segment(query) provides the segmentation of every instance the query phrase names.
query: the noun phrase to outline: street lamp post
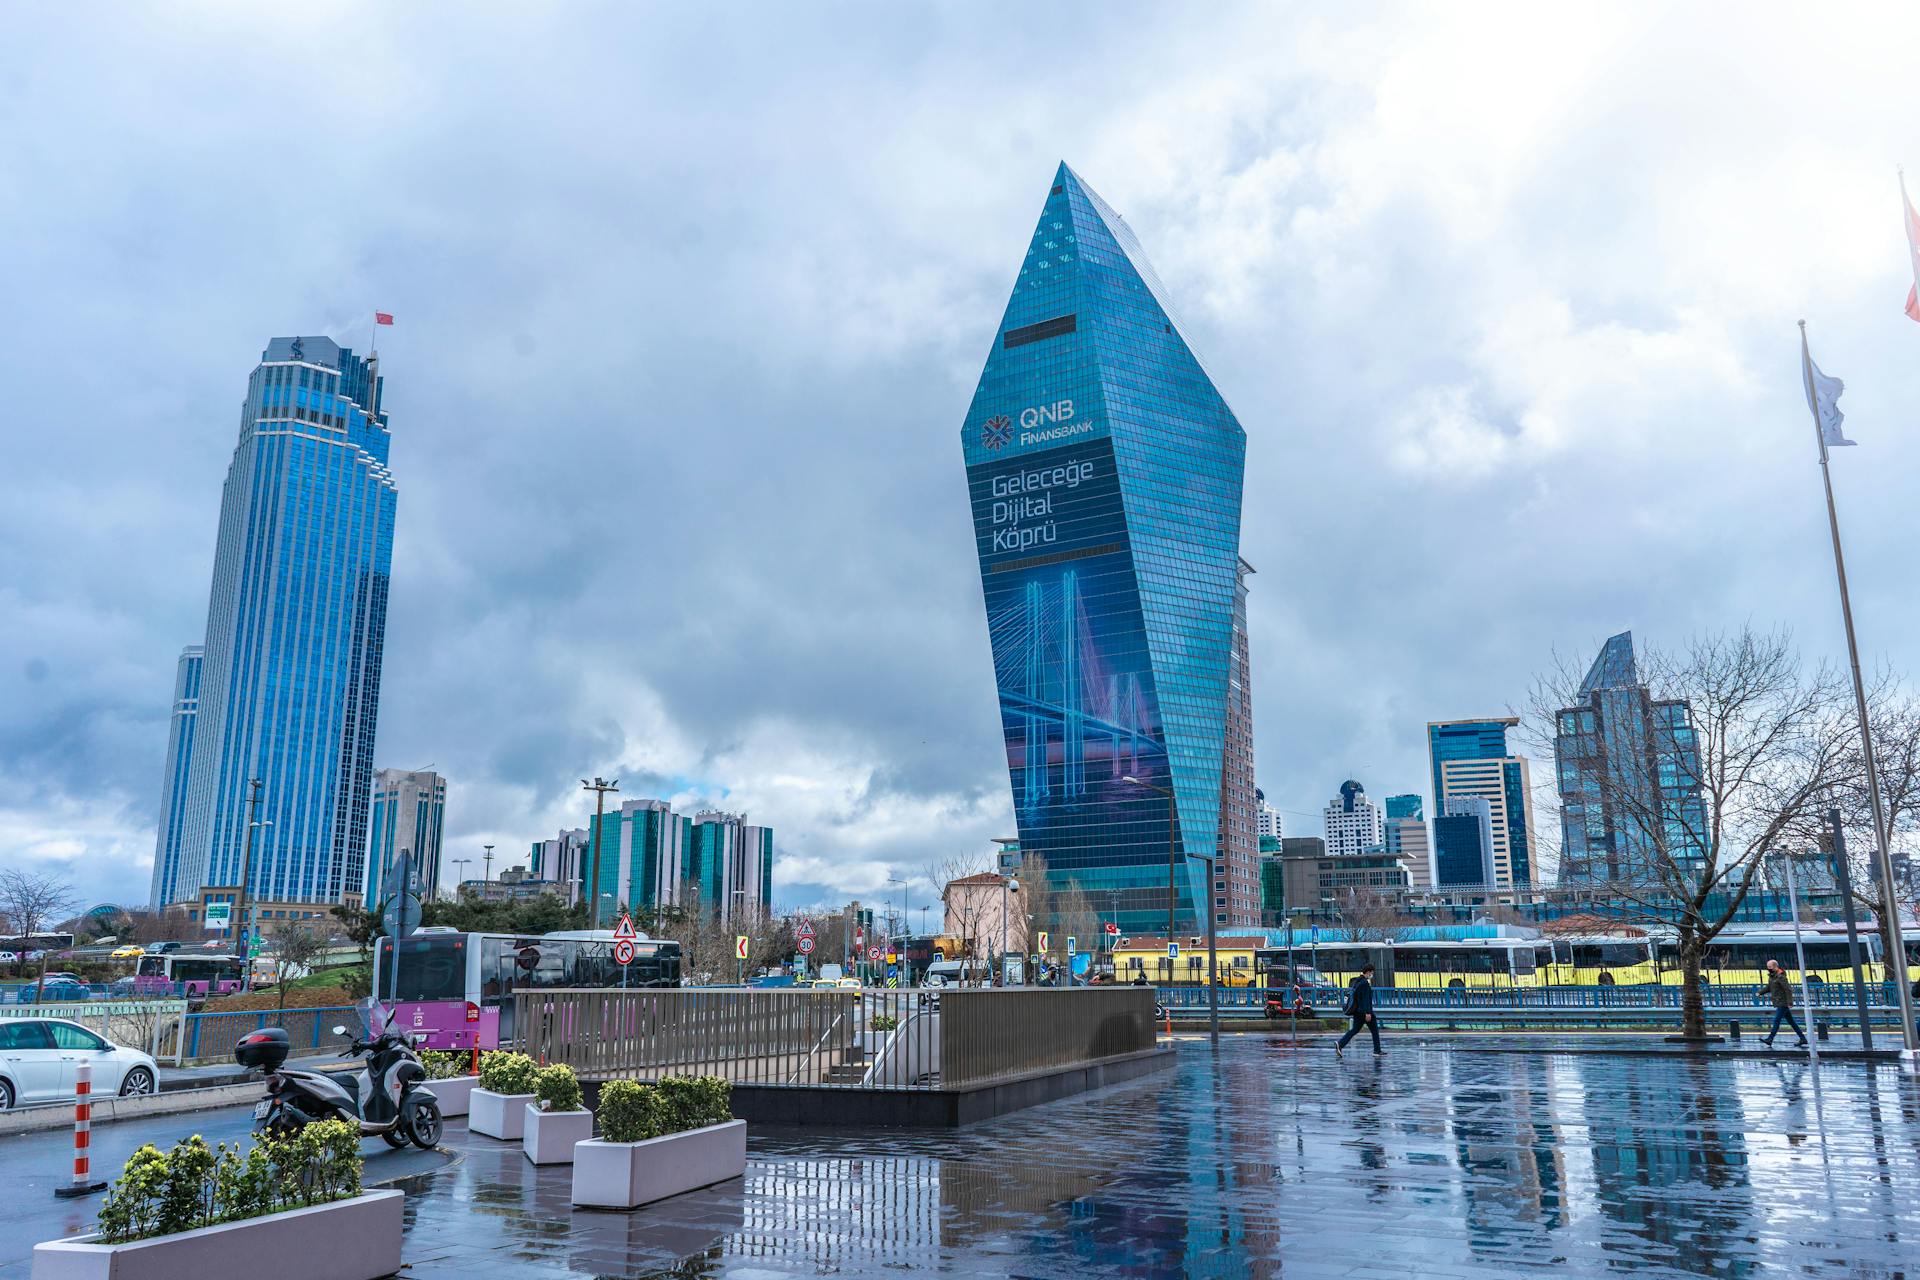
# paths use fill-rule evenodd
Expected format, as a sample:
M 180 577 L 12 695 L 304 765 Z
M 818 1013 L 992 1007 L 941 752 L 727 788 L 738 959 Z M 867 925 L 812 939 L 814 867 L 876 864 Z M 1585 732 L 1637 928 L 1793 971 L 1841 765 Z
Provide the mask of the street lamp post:
M 459 868 L 471 864 L 471 857 L 449 859 L 450 865 Z M 460 883 L 465 878 L 463 872 L 456 871 L 455 895 L 457 898 Z
M 599 886 L 598 879 L 601 867 L 601 848 L 603 837 L 605 796 L 609 791 L 618 793 L 618 779 L 608 781 L 596 776 L 590 781 L 582 780 L 582 788 L 596 792 L 596 812 L 589 884 L 586 891 L 589 907 L 589 930 L 597 929 L 599 920 Z
M 253 777 L 249 781 L 250 793 L 247 800 L 248 820 L 245 833 L 233 919 L 231 926 L 239 943 L 238 949 L 244 967 L 243 992 L 250 993 L 252 981 L 252 966 L 246 922 L 247 896 L 253 834 L 256 829 L 272 825 L 271 820 L 261 822 L 256 820 L 263 780 Z
M 890 885 L 897 884 L 901 886 L 900 893 L 901 913 L 897 933 L 904 935 L 906 928 L 905 918 L 906 908 L 905 881 L 901 878 L 890 876 L 886 882 Z M 899 963 L 903 969 L 907 969 L 903 945 L 898 937 L 889 937 L 889 947 L 900 946 Z M 905 975 L 905 985 L 910 985 L 911 975 L 910 970 Z
M 1002 930 L 1002 945 L 999 957 L 999 971 L 996 977 L 996 986 L 1007 986 L 1005 960 L 1008 948 L 1008 919 L 1010 912 L 1010 894 L 1019 891 L 1020 887 L 1016 877 L 1003 877 Z
M 1216 923 L 1212 900 L 1217 854 L 1188 854 L 1206 863 L 1207 900 L 1204 905 L 1207 928 L 1208 956 L 1208 982 L 1210 1041 L 1217 1048 L 1219 1041 L 1219 1016 Z M 1122 780 L 1165 795 L 1168 805 L 1169 827 L 1168 942 L 1174 940 L 1175 874 L 1176 865 L 1174 793 L 1170 790 L 1128 775 Z

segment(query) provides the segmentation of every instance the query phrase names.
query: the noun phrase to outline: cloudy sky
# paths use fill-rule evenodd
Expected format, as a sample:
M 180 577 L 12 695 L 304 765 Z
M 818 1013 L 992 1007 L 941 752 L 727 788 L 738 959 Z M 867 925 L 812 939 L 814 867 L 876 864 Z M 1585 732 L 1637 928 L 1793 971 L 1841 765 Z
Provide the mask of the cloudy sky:
M 269 335 L 324 332 L 363 348 L 375 306 L 397 314 L 384 353 L 400 496 L 378 759 L 450 777 L 448 857 L 517 849 L 585 816 L 581 775 L 619 775 L 624 791 L 741 807 L 776 828 L 782 903 L 844 901 L 1013 829 L 957 432 L 1055 164 L 1064 157 L 1134 225 L 1249 436 L 1246 518 L 1260 783 L 1303 833 L 1346 776 L 1379 793 L 1424 789 L 1423 723 L 1519 706 L 1533 672 L 1624 627 L 1656 644 L 1743 620 L 1789 624 L 1812 655 L 1842 651 L 1794 321 L 1805 317 L 1861 444 L 1835 462 L 1867 656 L 1912 669 L 1920 600 L 1912 590 L 1920 327 L 1900 314 L 1909 283 L 1895 166 L 1920 157 L 1912 84 L 1920 8 L 1689 7 L 1231 7 L 1223 5 L 332 5 L 292 8 L 233 3 L 122 8 L 110 24 L 55 4 L 13 8 L 0 54 L 0 414 L 8 462 L 0 511 L 0 864 L 61 870 L 88 898 L 145 899 L 176 652 L 202 637 L 218 507 L 245 379 Z

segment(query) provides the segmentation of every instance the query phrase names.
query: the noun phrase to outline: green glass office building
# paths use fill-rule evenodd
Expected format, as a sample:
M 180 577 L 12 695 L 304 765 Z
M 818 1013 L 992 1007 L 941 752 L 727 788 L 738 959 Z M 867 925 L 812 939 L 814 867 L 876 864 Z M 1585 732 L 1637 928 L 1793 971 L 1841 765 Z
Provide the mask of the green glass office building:
M 1246 435 L 1181 331 L 1162 287 L 1126 222 L 1064 163 L 1055 175 L 963 426 L 962 437 L 1020 846 L 1045 857 L 1057 888 L 1073 880 L 1129 934 L 1165 928 L 1168 906 L 1170 816 L 1175 855 L 1212 855 L 1219 846 Z M 1176 927 L 1195 928 L 1207 896 L 1204 862 L 1175 857 Z

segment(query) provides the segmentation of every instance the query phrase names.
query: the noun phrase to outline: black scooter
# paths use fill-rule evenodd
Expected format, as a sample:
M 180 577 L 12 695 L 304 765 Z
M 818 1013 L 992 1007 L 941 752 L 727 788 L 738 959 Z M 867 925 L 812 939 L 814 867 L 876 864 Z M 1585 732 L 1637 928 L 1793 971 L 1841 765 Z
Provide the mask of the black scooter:
M 290 1047 L 284 1028 L 260 1029 L 241 1038 L 234 1051 L 238 1064 L 265 1070 L 268 1096 L 255 1107 L 255 1129 L 277 1137 L 291 1136 L 311 1123 L 334 1118 L 355 1125 L 363 1136 L 378 1135 L 395 1149 L 411 1143 L 423 1149 L 432 1149 L 442 1136 L 443 1122 L 435 1096 L 423 1087 L 425 1072 L 408 1037 L 392 1030 L 351 1044 L 351 1056 L 368 1055 L 366 1073 L 336 1073 L 282 1069 Z M 346 1027 L 335 1026 L 334 1035 L 346 1035 Z

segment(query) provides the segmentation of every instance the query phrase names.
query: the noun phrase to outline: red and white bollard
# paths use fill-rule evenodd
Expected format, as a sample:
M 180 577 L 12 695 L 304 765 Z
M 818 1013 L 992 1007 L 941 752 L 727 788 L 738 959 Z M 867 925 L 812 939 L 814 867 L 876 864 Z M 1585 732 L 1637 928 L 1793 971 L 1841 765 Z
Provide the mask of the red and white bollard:
M 70 1185 L 55 1189 L 55 1196 L 62 1198 L 73 1198 L 88 1195 L 105 1189 L 107 1182 L 92 1180 L 90 1170 L 91 1076 L 90 1064 L 83 1059 L 75 1063 L 75 1103 L 73 1176 Z

